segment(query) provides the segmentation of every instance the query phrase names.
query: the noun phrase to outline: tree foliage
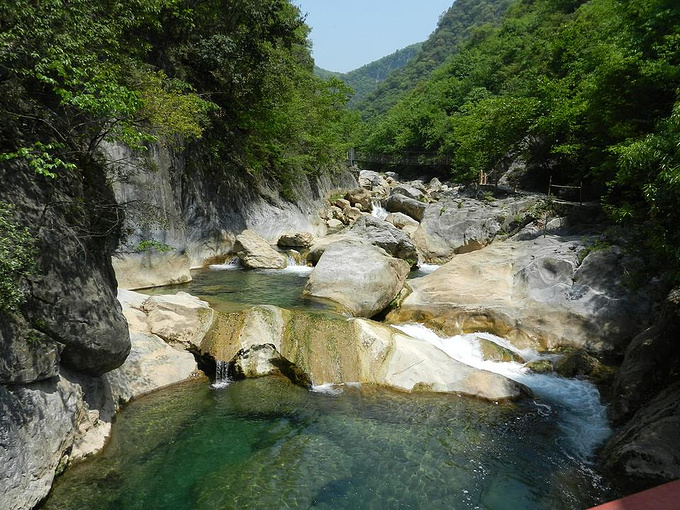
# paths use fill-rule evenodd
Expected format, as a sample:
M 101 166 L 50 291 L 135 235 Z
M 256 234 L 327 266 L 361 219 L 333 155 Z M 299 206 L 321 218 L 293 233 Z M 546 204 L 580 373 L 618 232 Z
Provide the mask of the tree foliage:
M 35 240 L 32 234 L 25 228 L 20 226 L 15 219 L 14 206 L 0 201 L 0 311 L 15 311 L 24 300 L 24 294 L 21 283 L 21 279 L 30 276 L 35 270 Z
M 678 189 L 678 95 L 680 91 L 680 4 L 672 0 L 519 0 L 512 5 L 500 25 L 477 27 L 457 54 L 434 71 L 429 78 L 413 85 L 413 90 L 375 123 L 365 138 L 365 148 L 373 152 L 437 151 L 451 160 L 454 178 L 468 179 L 479 171 L 489 172 L 518 156 L 545 172 L 536 178 L 547 181 L 551 172 L 564 181 L 586 181 L 591 190 L 601 193 L 613 218 L 630 225 L 646 225 L 647 244 L 674 261 L 680 260 Z
M 307 40 L 308 30 L 297 8 L 287 0 L 100 0 L 46 1 L 13 0 L 0 4 L 0 110 L 7 121 L 0 128 L 3 158 L 34 157 L 38 151 L 43 162 L 40 173 L 47 175 L 76 162 L 83 153 L 95 154 L 102 140 L 119 140 L 139 150 L 154 140 L 183 146 L 201 138 L 201 153 L 216 155 L 234 171 L 255 173 L 263 169 L 275 177 L 290 171 L 289 164 L 341 155 L 348 145 L 335 121 L 348 125 L 351 116 L 343 117 L 327 99 L 329 87 L 313 75 Z M 297 167 L 302 173 L 310 168 Z

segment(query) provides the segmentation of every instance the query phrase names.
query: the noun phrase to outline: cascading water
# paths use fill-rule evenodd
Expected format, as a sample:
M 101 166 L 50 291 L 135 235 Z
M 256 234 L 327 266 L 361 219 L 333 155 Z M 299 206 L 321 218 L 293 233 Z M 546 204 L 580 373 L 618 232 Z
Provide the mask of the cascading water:
M 215 380 L 212 387 L 218 389 L 227 387 L 232 381 L 229 377 L 228 373 L 228 369 L 229 363 L 221 360 L 216 360 L 216 365 Z
M 390 214 L 381 204 L 380 200 L 372 200 L 372 210 L 371 215 L 379 219 L 384 220 Z
M 240 263 L 240 259 L 238 257 L 234 257 L 222 264 L 213 264 L 208 267 L 213 270 L 234 270 L 243 269 Z
M 522 364 L 517 362 L 500 362 L 485 360 L 481 354 L 480 339 L 488 340 L 519 355 L 527 362 L 543 359 L 554 359 L 555 355 L 542 355 L 532 349 L 518 349 L 505 339 L 486 333 L 479 333 L 460 335 L 448 338 L 442 338 L 422 324 L 407 324 L 396 327 L 408 335 L 431 343 L 456 360 L 477 368 L 500 374 L 525 385 L 539 398 L 538 405 L 548 412 L 554 413 L 560 427 L 564 433 L 564 444 L 559 444 L 562 448 L 582 461 L 587 461 L 592 455 L 596 447 L 602 443 L 611 433 L 604 406 L 600 402 L 600 396 L 596 387 L 587 381 L 564 378 L 554 374 L 540 374 L 532 372 Z
M 295 250 L 289 250 L 287 253 L 287 267 L 281 271 L 291 273 L 302 275 L 306 275 L 310 273 L 313 269 L 313 267 L 307 265 L 306 257 L 301 254 Z

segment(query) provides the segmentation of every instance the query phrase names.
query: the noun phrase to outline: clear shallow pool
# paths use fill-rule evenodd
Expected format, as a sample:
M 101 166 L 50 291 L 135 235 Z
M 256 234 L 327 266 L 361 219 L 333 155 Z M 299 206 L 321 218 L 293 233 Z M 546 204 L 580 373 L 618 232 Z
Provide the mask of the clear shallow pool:
M 253 509 L 307 508 L 332 509 L 584 509 L 613 495 L 589 465 L 579 460 L 557 440 L 564 435 L 553 413 L 530 401 L 515 405 L 500 405 L 461 397 L 426 394 L 407 395 L 369 387 L 344 387 L 339 395 L 310 392 L 277 378 L 240 381 L 220 390 L 211 389 L 206 381 L 195 381 L 150 395 L 129 404 L 116 420 L 111 443 L 100 457 L 70 469 L 56 483 L 45 510 Z
M 234 312 L 256 305 L 267 304 L 292 309 L 322 310 L 334 308 L 330 303 L 314 299 L 302 297 L 302 292 L 312 268 L 300 266 L 291 266 L 283 270 L 243 270 L 234 265 L 225 264 L 192 271 L 192 281 L 184 284 L 141 290 L 147 294 L 173 294 L 180 291 L 187 292 L 209 302 L 214 309 L 224 312 Z
M 70 469 L 58 480 L 44 508 L 50 510 L 203 510 L 304 508 L 309 509 L 468 509 L 502 510 L 583 509 L 617 496 L 590 463 L 594 449 L 609 431 L 596 390 L 583 382 L 529 374 L 516 363 L 491 364 L 481 359 L 474 335 L 443 339 L 419 325 L 404 325 L 406 332 L 436 345 L 456 359 L 512 377 L 534 388 L 536 398 L 513 404 L 500 405 L 468 398 L 427 394 L 404 394 L 371 387 L 344 386 L 311 392 L 274 378 L 242 381 L 214 390 L 207 380 L 193 381 L 148 395 L 126 406 L 114 423 L 111 443 L 100 456 Z M 295 267 L 286 271 L 244 271 L 225 266 L 194 272 L 192 283 L 152 290 L 148 293 L 171 293 L 182 290 L 204 298 L 217 310 L 232 311 L 260 303 L 309 310 L 329 309 L 327 304 L 300 298 L 309 270 Z M 520 352 L 528 360 L 539 353 Z M 485 337 L 505 345 L 503 339 Z

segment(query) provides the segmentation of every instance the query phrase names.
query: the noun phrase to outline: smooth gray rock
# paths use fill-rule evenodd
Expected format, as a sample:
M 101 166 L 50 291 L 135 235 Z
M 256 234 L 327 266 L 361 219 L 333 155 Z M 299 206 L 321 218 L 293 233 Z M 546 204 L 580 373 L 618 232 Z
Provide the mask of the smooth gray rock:
M 638 410 L 627 425 L 609 440 L 602 455 L 608 468 L 616 472 L 657 484 L 661 482 L 672 481 L 680 478 L 680 410 L 680 382 L 677 382 L 660 393 L 651 401 Z
M 399 194 L 391 194 L 385 203 L 385 208 L 390 212 L 401 212 L 413 218 L 418 221 L 422 220 L 424 216 L 427 204 Z
M 536 198 L 511 198 L 489 202 L 467 198 L 446 197 L 439 202 L 431 205 L 426 209 L 419 228 L 413 237 L 414 241 L 425 261 L 433 263 L 445 263 L 455 255 L 478 250 L 491 243 L 501 231 L 510 231 L 513 225 L 520 225 L 524 222 L 523 218 L 528 215 L 531 207 L 537 200 Z
M 583 348 L 592 353 L 610 352 L 622 349 L 638 332 L 649 324 L 654 293 L 658 293 L 658 282 L 651 281 L 639 289 L 631 289 L 626 283 L 624 275 L 634 267 L 635 261 L 616 254 L 616 249 L 590 253 L 579 265 L 584 239 L 580 236 L 569 237 L 549 235 L 527 240 L 510 240 L 494 243 L 481 250 L 459 255 L 430 275 L 409 281 L 409 286 L 413 291 L 387 319 L 394 322 L 431 321 L 450 335 L 466 332 L 487 331 L 507 338 L 521 347 L 530 346 L 551 350 L 561 347 Z
M 391 257 L 383 249 L 355 241 L 344 241 L 333 244 L 326 249 L 310 276 L 304 291 L 305 295 L 314 296 L 333 300 L 341 304 L 354 316 L 371 317 L 383 310 L 402 289 L 410 268 L 408 262 Z
M 35 234 L 37 245 L 37 270 L 35 276 L 26 282 L 27 300 L 21 310 L 27 322 L 54 341 L 64 345 L 60 362 L 76 370 L 95 376 L 120 366 L 128 355 L 130 343 L 126 324 L 115 296 L 116 282 L 111 263 L 111 251 L 117 242 L 120 226 L 118 216 L 107 211 L 114 211 L 116 207 L 114 199 L 104 175 L 96 170 L 83 175 L 79 172 L 67 173 L 54 180 L 36 179 L 35 172 L 26 165 L 12 162 L 0 165 L 0 200 L 16 204 L 17 220 Z
M 255 232 L 250 230 L 246 230 L 237 236 L 237 241 L 234 248 L 244 267 L 251 269 L 281 269 L 285 268 L 287 264 L 287 260 L 286 256 L 272 248 L 269 243 Z
M 35 507 L 49 492 L 60 462 L 72 444 L 77 430 L 79 418 L 85 411 L 80 388 L 61 377 L 47 380 L 27 386 L 10 388 L 0 385 L 0 479 L 0 509 L 29 510 Z
M 393 188 L 391 192 L 393 194 L 397 194 L 402 195 L 415 200 L 423 200 L 426 196 L 424 192 L 417 188 L 407 184 L 403 184 Z
M 368 170 L 362 170 L 359 175 L 358 181 L 360 186 L 367 189 L 371 189 L 375 188 L 380 187 L 388 188 L 389 186 L 386 180 L 383 176 L 376 172 Z
M 416 227 L 416 230 L 419 225 L 418 221 L 403 213 L 396 212 L 394 213 L 390 213 L 384 220 L 392 224 L 396 227 L 402 229 L 406 227 Z
M 361 217 L 349 231 L 350 235 L 367 240 L 373 245 L 381 248 L 394 257 L 409 261 L 411 266 L 415 265 L 418 260 L 418 254 L 415 246 L 412 240 L 402 231 L 386 221 L 370 216 L 366 215 Z

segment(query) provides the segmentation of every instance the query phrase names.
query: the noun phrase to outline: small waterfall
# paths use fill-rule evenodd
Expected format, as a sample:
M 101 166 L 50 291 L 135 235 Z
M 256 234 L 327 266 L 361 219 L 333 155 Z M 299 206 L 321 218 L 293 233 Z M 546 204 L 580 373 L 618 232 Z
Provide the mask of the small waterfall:
M 236 270 L 241 269 L 241 265 L 239 257 L 234 257 L 222 264 L 213 264 L 209 266 L 210 269 L 215 270 Z
M 372 210 L 371 215 L 381 220 L 385 220 L 389 213 L 381 204 L 379 200 L 374 199 L 372 202 Z
M 295 250 L 287 250 L 287 267 L 281 271 L 303 275 L 309 274 L 313 269 L 313 267 L 307 265 L 306 257 L 299 252 Z
M 594 385 L 586 381 L 575 379 L 567 379 L 554 374 L 535 374 L 518 362 L 500 362 L 485 360 L 482 355 L 479 338 L 489 340 L 520 355 L 526 362 L 542 359 L 554 359 L 556 355 L 542 355 L 532 349 L 518 349 L 506 340 L 488 333 L 479 333 L 460 335 L 448 338 L 442 338 L 422 324 L 407 324 L 396 327 L 408 335 L 431 343 L 456 360 L 474 367 L 503 375 L 529 387 L 540 400 L 537 405 L 556 414 L 558 423 L 564 434 L 564 440 L 567 444 L 561 445 L 567 453 L 583 461 L 587 461 L 591 458 L 596 447 L 602 443 L 611 433 L 605 406 L 601 405 L 599 392 Z
M 228 371 L 229 363 L 221 360 L 216 360 L 215 364 L 216 364 L 215 380 L 211 387 L 218 389 L 223 388 L 227 386 L 232 382 L 228 375 Z

